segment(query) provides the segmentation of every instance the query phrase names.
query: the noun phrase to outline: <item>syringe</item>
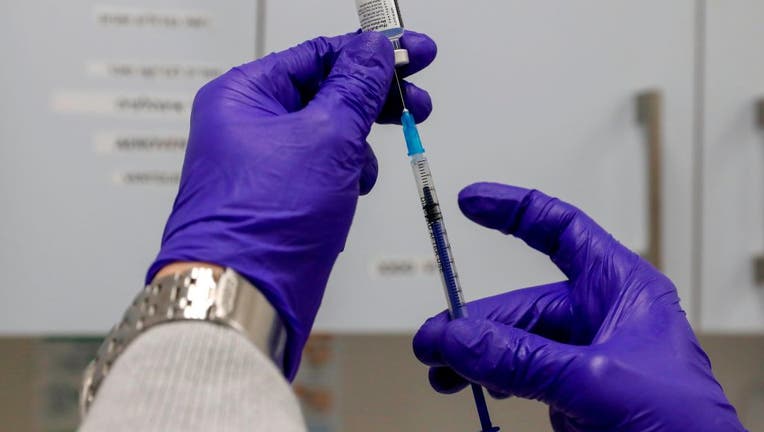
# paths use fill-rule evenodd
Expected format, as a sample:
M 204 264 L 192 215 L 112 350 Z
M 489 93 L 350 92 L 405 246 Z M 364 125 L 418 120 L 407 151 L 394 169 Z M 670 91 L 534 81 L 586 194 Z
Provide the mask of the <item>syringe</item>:
M 445 227 L 443 218 L 429 165 L 413 115 L 406 108 L 400 80 L 396 72 L 395 79 L 400 93 L 403 106 L 402 123 L 404 135 L 409 155 L 420 198 L 442 282 L 446 296 L 451 319 L 463 318 L 467 316 L 467 312 L 450 244 Z M 491 421 L 482 387 L 473 383 L 471 387 L 481 424 L 482 432 L 498 432 L 500 427 L 494 427 Z

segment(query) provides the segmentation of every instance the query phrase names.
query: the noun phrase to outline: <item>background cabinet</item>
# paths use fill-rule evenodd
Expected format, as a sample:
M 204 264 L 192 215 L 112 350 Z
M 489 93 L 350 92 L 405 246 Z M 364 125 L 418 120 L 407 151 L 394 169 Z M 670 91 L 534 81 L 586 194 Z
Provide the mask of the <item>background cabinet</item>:
M 3 60 L 0 76 L 0 226 L 0 333 L 104 333 L 112 326 L 141 287 L 146 270 L 158 250 L 162 230 L 176 192 L 187 132 L 191 101 L 200 85 L 231 67 L 251 59 L 255 51 L 256 0 L 238 0 L 213 3 L 197 0 L 108 1 L 6 0 L 0 3 L 0 36 Z
M 466 296 L 471 299 L 563 278 L 549 260 L 517 241 L 475 226 L 461 216 L 456 204 L 457 191 L 473 181 L 488 180 L 534 187 L 580 206 L 633 250 L 647 248 L 647 151 L 644 131 L 636 121 L 635 95 L 647 89 L 659 90 L 663 98 L 663 268 L 677 284 L 685 308 L 702 330 L 717 332 L 764 331 L 764 288 L 753 279 L 753 256 L 764 254 L 764 129 L 755 123 L 755 103 L 764 97 L 764 5 L 757 0 L 577 1 L 485 0 L 468 5 L 452 0 L 431 1 L 401 1 L 406 26 L 430 34 L 439 43 L 440 55 L 434 66 L 413 79 L 432 93 L 436 112 L 421 129 L 436 176 Z M 175 194 L 192 95 L 210 77 L 252 59 L 256 52 L 281 50 L 311 37 L 353 31 L 358 25 L 352 0 L 239 0 L 213 4 L 196 0 L 110 1 L 108 7 L 94 0 L 25 2 L 20 0 L 0 3 L 0 37 L 8 44 L 3 56 L 9 66 L 0 70 L 0 204 L 0 270 L 5 278 L 0 297 L 0 333 L 101 333 L 108 328 L 134 295 L 158 247 L 162 226 Z M 334 272 L 316 329 L 335 332 L 409 332 L 444 305 L 399 128 L 377 125 L 370 138 L 380 159 L 380 180 L 373 194 L 361 200 L 350 240 Z M 177 109 L 158 113 L 150 104 L 169 101 Z
M 764 55 L 762 49 L 764 38 L 764 3 L 755 0 L 709 1 L 704 2 L 704 96 L 702 123 L 702 172 L 700 188 L 702 197 L 702 247 L 699 259 L 702 288 L 701 329 L 714 332 L 764 332 L 764 281 L 757 283 L 754 276 L 754 257 L 764 255 L 764 125 L 757 118 L 757 104 L 764 99 Z
M 415 1 L 401 2 L 406 27 L 429 33 L 440 45 L 438 62 L 413 80 L 431 91 L 436 109 L 431 118 L 421 129 L 436 178 L 466 297 L 473 299 L 531 285 L 555 281 L 563 277 L 550 261 L 520 242 L 477 227 L 462 217 L 455 201 L 459 190 L 473 181 L 488 180 L 537 188 L 580 206 L 627 245 L 639 251 L 646 247 L 646 150 L 643 132 L 635 121 L 635 94 L 649 88 L 659 89 L 664 96 L 664 240 L 665 269 L 679 287 L 685 306 L 689 310 L 691 251 L 695 4 L 694 0 L 622 2 L 595 0 L 571 3 L 494 0 L 469 3 L 445 0 L 435 2 Z M 437 275 L 426 272 L 430 251 L 415 192 L 399 128 L 377 126 L 370 139 L 380 159 L 380 180 L 372 196 L 362 199 L 348 245 L 335 269 L 317 326 L 319 330 L 339 332 L 411 331 L 445 306 Z M 280 50 L 313 36 L 338 34 L 354 30 L 358 25 L 353 2 L 346 0 L 305 0 L 296 8 L 294 2 L 270 1 L 267 8 L 265 42 L 268 51 Z M 398 273 L 387 271 L 397 263 L 406 271 Z

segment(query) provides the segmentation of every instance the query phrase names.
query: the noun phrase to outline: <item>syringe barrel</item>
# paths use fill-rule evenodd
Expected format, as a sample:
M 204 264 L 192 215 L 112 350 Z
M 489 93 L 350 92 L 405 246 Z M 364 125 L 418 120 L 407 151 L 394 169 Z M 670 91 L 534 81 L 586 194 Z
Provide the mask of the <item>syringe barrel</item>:
M 444 223 L 443 218 L 428 162 L 424 154 L 418 154 L 411 157 L 411 164 L 419 193 L 422 207 L 426 219 L 442 282 L 446 296 L 450 313 L 452 318 L 462 318 L 466 316 L 463 296 L 450 244 Z
M 404 111 L 402 118 L 403 127 L 413 171 L 436 257 L 437 263 L 452 319 L 465 318 L 467 314 L 451 248 L 428 162 L 413 118 L 408 111 Z M 482 388 L 475 383 L 471 386 L 482 428 L 482 432 L 498 432 L 499 428 L 493 427 L 488 410 Z

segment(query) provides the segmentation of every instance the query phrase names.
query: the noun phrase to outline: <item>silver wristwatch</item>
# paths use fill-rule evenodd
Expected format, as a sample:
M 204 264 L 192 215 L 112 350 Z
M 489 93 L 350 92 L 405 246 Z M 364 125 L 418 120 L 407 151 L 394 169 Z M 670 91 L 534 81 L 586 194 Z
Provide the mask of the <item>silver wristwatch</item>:
M 86 369 L 80 395 L 80 410 L 83 417 L 90 406 L 100 386 L 118 357 L 135 338 L 151 327 L 165 323 L 189 320 L 206 321 L 230 327 L 242 333 L 256 346 L 273 360 L 277 367 L 283 371 L 283 359 L 286 342 L 286 331 L 276 311 L 259 290 L 231 269 L 227 269 L 217 278 L 212 268 L 196 267 L 187 271 L 159 279 L 141 291 L 118 324 L 113 328 L 99 349 L 95 358 Z

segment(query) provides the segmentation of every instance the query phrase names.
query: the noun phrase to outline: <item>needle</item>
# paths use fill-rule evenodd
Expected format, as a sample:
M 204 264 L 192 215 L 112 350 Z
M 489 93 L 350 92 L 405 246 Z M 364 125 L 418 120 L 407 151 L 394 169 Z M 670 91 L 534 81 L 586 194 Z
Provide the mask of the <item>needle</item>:
M 400 96 L 403 109 L 404 112 L 408 111 L 406 107 L 404 96 L 402 88 L 401 80 L 398 74 L 397 70 L 395 70 L 395 79 L 396 83 L 399 93 Z

